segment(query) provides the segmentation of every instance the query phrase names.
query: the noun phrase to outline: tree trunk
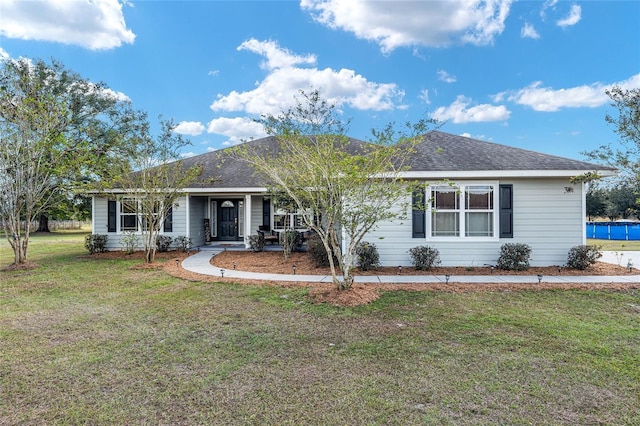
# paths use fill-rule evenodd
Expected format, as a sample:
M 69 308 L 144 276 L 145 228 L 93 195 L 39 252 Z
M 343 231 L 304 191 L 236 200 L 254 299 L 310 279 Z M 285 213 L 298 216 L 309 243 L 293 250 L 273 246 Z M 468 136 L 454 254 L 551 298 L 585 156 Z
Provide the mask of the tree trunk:
M 18 235 L 14 235 L 12 240 L 10 240 L 10 244 L 14 252 L 14 261 L 15 265 L 27 263 L 27 256 L 28 240 L 26 236 L 25 237 Z
M 347 276 L 346 274 L 343 278 L 343 280 L 336 283 L 337 289 L 340 291 L 345 291 L 350 290 L 354 281 L 354 277 L 351 275 Z
M 49 233 L 50 231 L 48 224 L 49 226 L 49 219 L 47 215 L 43 214 L 41 214 L 39 218 L 39 224 L 38 228 L 36 232 L 45 232 Z

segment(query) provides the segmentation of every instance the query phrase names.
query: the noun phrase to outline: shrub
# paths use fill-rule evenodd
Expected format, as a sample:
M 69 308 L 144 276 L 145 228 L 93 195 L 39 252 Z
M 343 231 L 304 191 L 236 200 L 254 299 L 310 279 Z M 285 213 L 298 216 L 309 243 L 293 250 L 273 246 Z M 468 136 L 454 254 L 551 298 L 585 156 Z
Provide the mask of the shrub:
M 139 242 L 139 237 L 134 232 L 130 231 L 123 233 L 122 241 L 124 244 L 125 248 L 125 252 L 128 254 L 132 254 L 138 246 Z
M 409 249 L 409 253 L 411 257 L 411 261 L 417 270 L 429 270 L 441 263 L 438 249 L 428 246 L 417 246 Z
M 106 246 L 108 239 L 108 235 L 104 234 L 93 234 L 85 236 L 85 247 L 89 252 L 90 254 L 99 253 L 104 253 L 106 250 Z
M 311 258 L 315 266 L 319 268 L 329 266 L 329 259 L 327 253 L 323 244 L 321 240 L 317 235 L 312 235 L 307 241 L 307 253 Z M 334 255 L 334 264 L 337 264 L 337 259 Z
M 356 250 L 357 260 L 358 265 L 360 269 L 365 271 L 375 269 L 380 266 L 378 250 L 376 244 L 371 244 L 367 242 L 361 242 Z
M 583 270 L 596 263 L 597 259 L 601 257 L 602 253 L 599 251 L 600 247 L 595 245 L 579 245 L 572 247 L 569 251 L 567 261 L 567 266 L 574 269 Z
M 519 243 L 505 243 L 501 248 L 500 255 L 497 262 L 497 268 L 505 270 L 514 270 L 518 271 L 527 270 L 530 266 L 529 264 L 531 249 L 527 244 Z
M 158 235 L 156 241 L 156 246 L 158 251 L 161 252 L 168 252 L 172 242 L 172 238 L 170 236 L 160 235 Z
M 264 251 L 265 239 L 263 234 L 259 234 L 257 235 L 253 235 L 249 236 L 248 241 L 250 248 L 255 252 L 260 252 Z
M 188 252 L 192 246 L 192 242 L 191 238 L 184 236 L 176 236 L 174 240 L 175 245 L 177 249 L 182 251 L 184 252 Z

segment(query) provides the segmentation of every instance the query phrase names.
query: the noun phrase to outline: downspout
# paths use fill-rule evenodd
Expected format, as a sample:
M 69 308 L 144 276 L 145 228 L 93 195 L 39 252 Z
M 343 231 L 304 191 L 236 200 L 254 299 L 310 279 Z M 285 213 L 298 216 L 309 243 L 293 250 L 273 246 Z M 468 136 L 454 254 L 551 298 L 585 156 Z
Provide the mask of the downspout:
M 91 206 L 92 211 L 91 214 L 91 233 L 95 235 L 96 227 L 96 223 L 95 210 L 96 212 L 95 203 L 95 195 L 92 195 Z
M 185 211 L 186 216 L 185 227 L 186 225 L 185 234 L 188 239 L 189 238 L 191 237 L 190 218 L 190 197 L 189 193 L 185 193 L 185 207 L 186 213 Z
M 582 245 L 586 245 L 587 241 L 586 234 L 586 220 L 587 216 L 586 211 L 586 193 L 588 189 L 587 184 L 588 183 L 582 182 L 581 187 L 581 199 L 582 221 Z
M 250 248 L 249 239 L 251 235 L 252 211 L 252 198 L 250 194 L 245 194 L 245 201 L 244 216 L 245 214 L 244 223 L 244 243 L 246 249 Z

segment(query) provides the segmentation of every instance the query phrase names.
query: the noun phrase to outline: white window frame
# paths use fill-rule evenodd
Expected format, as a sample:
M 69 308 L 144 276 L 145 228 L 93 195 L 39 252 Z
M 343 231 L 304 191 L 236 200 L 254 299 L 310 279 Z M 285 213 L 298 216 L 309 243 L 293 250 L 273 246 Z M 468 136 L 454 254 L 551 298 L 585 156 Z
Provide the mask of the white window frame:
M 272 229 L 278 231 L 283 231 L 284 227 L 280 226 L 276 226 L 276 216 L 281 216 L 286 217 L 285 222 L 285 227 L 287 223 L 291 226 L 290 227 L 297 231 L 303 232 L 309 230 L 306 224 L 302 218 L 303 213 L 299 212 L 293 213 L 287 213 L 282 210 L 277 210 L 272 213 L 271 222 L 273 224 Z
M 426 239 L 434 241 L 492 241 L 499 240 L 499 183 L 496 181 L 467 181 L 465 182 L 457 182 L 450 185 L 441 183 L 434 183 L 427 186 L 427 210 L 425 215 L 426 225 Z M 447 236 L 443 235 L 433 236 L 434 228 L 433 218 L 438 212 L 443 213 L 457 213 L 457 227 L 458 235 L 453 235 Z M 489 226 L 493 234 L 479 236 L 467 235 L 467 215 L 470 213 L 484 213 L 492 216 Z M 490 208 L 482 209 L 471 209 L 467 208 L 467 189 L 490 187 L 493 199 L 489 200 Z M 438 188 L 445 188 L 456 191 L 456 196 L 457 208 L 451 209 L 435 209 L 434 191 Z
M 116 221 L 116 234 L 123 234 L 127 232 L 132 232 L 136 234 L 141 234 L 150 231 L 143 226 L 143 220 L 141 202 L 141 197 L 129 196 L 117 200 L 116 212 L 117 216 Z M 130 229 L 122 230 L 122 217 L 125 216 L 136 216 L 136 230 Z M 123 201 L 128 201 L 135 202 L 136 208 L 136 213 L 122 213 Z M 164 234 L 164 228 L 162 225 L 158 233 Z

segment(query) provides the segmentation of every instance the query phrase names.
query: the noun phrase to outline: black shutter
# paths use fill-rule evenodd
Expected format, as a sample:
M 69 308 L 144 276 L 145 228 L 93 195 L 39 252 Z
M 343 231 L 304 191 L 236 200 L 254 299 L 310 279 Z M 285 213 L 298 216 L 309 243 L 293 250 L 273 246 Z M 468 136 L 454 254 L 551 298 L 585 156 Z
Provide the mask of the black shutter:
M 412 193 L 412 238 L 426 238 L 425 206 L 425 188 L 420 189 L 416 190 Z
M 270 199 L 266 198 L 263 198 L 263 226 L 270 227 Z
M 499 218 L 500 222 L 500 238 L 513 238 L 513 185 L 509 184 L 499 185 L 500 193 L 500 214 Z
M 164 223 L 164 232 L 173 232 L 172 229 L 173 220 L 172 213 L 173 215 L 172 208 L 173 207 L 170 207 L 167 212 Z
M 108 200 L 108 209 L 107 228 L 107 232 L 116 232 L 117 214 L 117 204 L 115 200 Z

